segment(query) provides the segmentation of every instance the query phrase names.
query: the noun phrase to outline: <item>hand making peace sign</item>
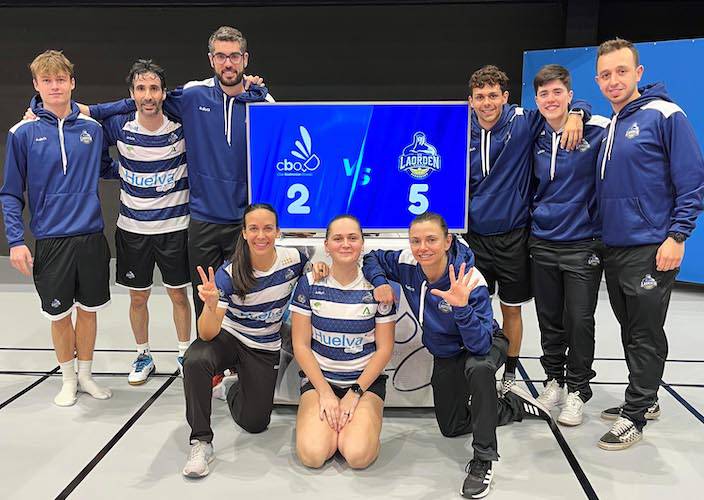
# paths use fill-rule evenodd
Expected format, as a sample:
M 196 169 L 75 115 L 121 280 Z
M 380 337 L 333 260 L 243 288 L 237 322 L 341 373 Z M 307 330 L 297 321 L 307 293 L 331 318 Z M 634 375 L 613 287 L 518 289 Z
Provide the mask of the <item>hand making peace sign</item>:
M 455 275 L 454 266 L 450 263 L 449 270 L 450 286 L 449 290 L 444 291 L 432 288 L 431 293 L 442 298 L 450 305 L 456 307 L 467 306 L 470 294 L 480 281 L 479 274 L 474 277 L 474 267 L 470 268 L 469 272 L 465 275 L 465 263 L 462 263 L 456 278 Z
M 197 266 L 197 270 L 199 274 L 202 284 L 197 286 L 198 293 L 200 298 L 207 306 L 212 313 L 216 310 L 219 297 L 219 292 L 215 284 L 215 273 L 212 267 L 208 267 L 208 277 L 201 266 Z

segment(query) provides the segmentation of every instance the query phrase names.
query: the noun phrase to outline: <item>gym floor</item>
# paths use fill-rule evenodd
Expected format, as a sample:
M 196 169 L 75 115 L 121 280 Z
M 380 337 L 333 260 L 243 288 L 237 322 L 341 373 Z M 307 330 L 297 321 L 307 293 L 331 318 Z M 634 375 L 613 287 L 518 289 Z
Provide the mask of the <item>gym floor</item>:
M 308 470 L 295 458 L 295 407 L 276 406 L 269 429 L 260 435 L 245 434 L 232 421 L 225 403 L 215 399 L 213 418 L 215 459 L 209 477 L 190 481 L 180 475 L 189 450 L 181 379 L 176 374 L 175 335 L 171 321 L 170 303 L 162 288 L 155 288 L 151 301 L 150 341 L 158 372 L 144 386 L 130 387 L 125 379 L 135 355 L 127 315 L 129 299 L 125 291 L 114 287 L 112 305 L 99 314 L 99 329 L 94 366 L 96 377 L 113 390 L 113 399 L 100 402 L 82 394 L 74 407 L 58 408 L 51 401 L 62 385 L 46 319 L 40 315 L 38 299 L 31 283 L 0 285 L 0 312 L 6 323 L 0 342 L 0 440 L 2 444 L 0 498 L 14 499 L 77 498 L 217 498 L 232 494 L 238 498 L 346 498 L 457 499 L 472 442 L 465 437 L 450 439 L 441 436 L 430 409 L 386 409 L 379 459 L 365 471 L 353 471 L 336 457 L 319 470 Z M 698 496 L 704 483 L 704 329 L 704 289 L 678 287 L 673 293 L 667 325 L 670 352 L 659 397 L 663 416 L 645 427 L 644 440 L 626 451 L 605 452 L 595 445 L 610 424 L 599 417 L 601 409 L 621 403 L 628 378 L 617 327 L 602 283 L 597 314 L 597 358 L 595 362 L 594 398 L 586 406 L 584 423 L 576 428 L 552 426 L 535 419 L 498 428 L 500 460 L 495 466 L 495 483 L 490 498 L 631 499 Z M 524 308 L 525 329 L 519 379 L 532 391 L 539 389 L 543 374 L 538 358 L 540 345 L 533 304 Z

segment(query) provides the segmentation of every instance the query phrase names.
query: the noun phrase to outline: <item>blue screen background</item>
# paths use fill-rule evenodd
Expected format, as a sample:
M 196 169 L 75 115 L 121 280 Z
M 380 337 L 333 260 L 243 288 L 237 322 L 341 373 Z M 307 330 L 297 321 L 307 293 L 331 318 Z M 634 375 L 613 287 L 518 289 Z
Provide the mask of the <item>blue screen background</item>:
M 415 215 L 409 211 L 409 195 L 413 184 L 427 184 L 428 188 L 422 194 L 428 198 L 428 210 L 444 215 L 451 230 L 466 230 L 467 202 L 467 130 L 468 108 L 467 103 L 349 104 L 325 104 L 276 104 L 250 105 L 248 109 L 249 133 L 250 201 L 271 203 L 278 210 L 281 229 L 322 230 L 335 215 L 350 213 L 358 217 L 366 230 L 405 230 Z M 435 148 L 440 159 L 440 169 L 429 173 L 425 179 L 415 179 L 405 171 L 399 171 L 399 157 L 405 148 L 414 142 L 416 132 L 425 133 L 427 143 Z M 310 154 L 316 154 L 321 164 L 311 172 L 280 171 L 281 162 L 304 162 L 292 154 L 292 150 L 302 154 L 295 141 L 305 146 L 300 127 L 305 128 L 310 137 Z M 300 194 L 289 197 L 289 189 L 296 184 L 303 185 L 310 196 L 305 204 L 310 213 L 292 213 L 291 204 Z

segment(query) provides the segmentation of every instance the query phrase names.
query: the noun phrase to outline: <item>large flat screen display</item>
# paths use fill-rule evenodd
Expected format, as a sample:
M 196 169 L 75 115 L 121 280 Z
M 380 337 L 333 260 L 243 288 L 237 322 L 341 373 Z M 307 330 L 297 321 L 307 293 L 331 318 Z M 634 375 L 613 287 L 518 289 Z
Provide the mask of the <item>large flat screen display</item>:
M 322 231 L 335 215 L 347 213 L 357 216 L 366 232 L 403 232 L 415 216 L 426 211 L 437 212 L 444 216 L 451 230 L 462 232 L 467 230 L 468 204 L 468 104 L 464 102 L 377 102 L 373 103 L 255 103 L 247 106 L 249 201 L 270 203 L 278 210 L 281 229 L 288 231 Z

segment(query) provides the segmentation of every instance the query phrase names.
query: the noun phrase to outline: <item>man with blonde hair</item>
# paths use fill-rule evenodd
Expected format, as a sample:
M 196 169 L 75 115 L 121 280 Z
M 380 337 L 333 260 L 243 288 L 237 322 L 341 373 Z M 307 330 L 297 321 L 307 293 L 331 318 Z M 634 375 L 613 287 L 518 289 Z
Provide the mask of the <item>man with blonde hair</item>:
M 43 314 L 51 320 L 51 332 L 55 351 L 62 371 L 63 387 L 53 401 L 59 406 L 69 406 L 75 404 L 77 391 L 85 392 L 97 399 L 111 398 L 111 390 L 100 386 L 92 379 L 91 370 L 97 328 L 96 311 L 110 304 L 109 266 L 110 252 L 103 232 L 103 221 L 98 193 L 98 176 L 111 178 L 115 176 L 100 123 L 80 113 L 71 95 L 75 82 L 72 63 L 59 51 L 49 49 L 35 58 L 30 66 L 34 87 L 41 97 L 32 99 L 31 108 L 37 119 L 23 120 L 11 128 L 7 136 L 4 181 L 0 194 L 12 266 L 25 275 L 33 275 Z M 25 243 L 23 217 L 25 193 L 29 204 L 31 230 L 36 239 L 34 257 Z M 74 358 L 77 354 L 78 374 L 74 367 Z M 75 325 L 72 320 L 74 309 L 76 313 Z

